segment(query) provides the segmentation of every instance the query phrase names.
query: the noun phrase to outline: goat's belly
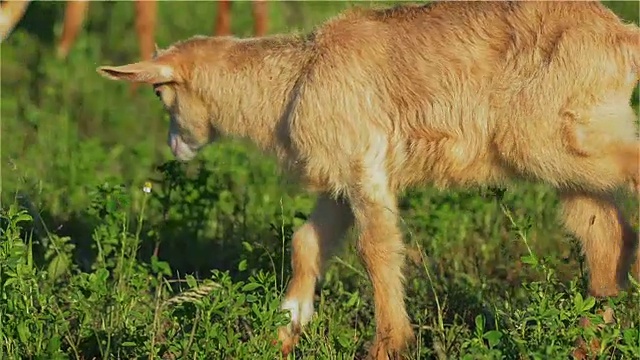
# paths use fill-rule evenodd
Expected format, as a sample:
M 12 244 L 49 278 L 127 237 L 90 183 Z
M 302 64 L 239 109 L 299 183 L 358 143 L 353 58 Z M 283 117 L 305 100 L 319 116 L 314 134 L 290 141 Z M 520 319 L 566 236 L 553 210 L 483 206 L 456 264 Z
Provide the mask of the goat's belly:
M 400 187 L 410 187 L 418 185 L 429 185 L 443 189 L 453 187 L 460 187 L 496 184 L 501 184 L 505 182 L 511 177 L 510 172 L 499 160 L 488 146 L 476 146 L 460 141 L 453 141 L 449 139 L 441 142 L 415 141 L 409 144 L 405 159 L 401 167 L 394 172 Z

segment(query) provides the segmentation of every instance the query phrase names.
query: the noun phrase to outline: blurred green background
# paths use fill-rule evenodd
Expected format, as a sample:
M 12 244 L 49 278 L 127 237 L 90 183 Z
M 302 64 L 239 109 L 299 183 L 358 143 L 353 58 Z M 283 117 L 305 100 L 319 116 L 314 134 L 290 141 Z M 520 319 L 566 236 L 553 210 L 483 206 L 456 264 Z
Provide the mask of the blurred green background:
M 92 1 L 84 26 L 67 60 L 56 60 L 54 49 L 61 30 L 64 2 L 35 1 L 29 7 L 24 18 L 1 47 L 1 196 L 3 212 L 13 203 L 28 209 L 37 220 L 33 224 L 35 251 L 46 254 L 52 242 L 50 234 L 66 237 L 76 246 L 69 253 L 73 260 L 63 271 L 70 278 L 81 272 L 90 272 L 96 260 L 96 230 L 104 220 L 91 214 L 99 202 L 110 197 L 110 187 L 119 185 L 130 206 L 129 219 L 145 218 L 135 261 L 150 263 L 154 255 L 168 264 L 172 278 L 185 273 L 206 277 L 212 269 L 229 270 L 234 282 L 246 279 L 237 263 L 247 261 L 250 272 L 261 269 L 284 282 L 289 274 L 289 245 L 291 233 L 308 215 L 314 199 L 280 176 L 273 160 L 263 156 L 249 145 L 228 141 L 209 147 L 191 164 L 175 164 L 166 143 L 168 119 L 150 88 L 140 88 L 136 96 L 130 97 L 128 85 L 105 80 L 94 71 L 97 66 L 138 61 L 138 46 L 134 28 L 134 3 L 121 1 Z M 546 278 L 538 269 L 526 269 L 520 259 L 529 245 L 534 253 L 547 256 L 562 285 L 580 278 L 580 258 L 572 238 L 563 232 L 556 217 L 557 195 L 544 185 L 523 185 L 511 186 L 500 200 L 513 210 L 512 217 L 519 224 L 528 224 L 525 245 L 513 231 L 513 223 L 492 195 L 475 190 L 441 193 L 428 188 L 408 192 L 401 202 L 407 242 L 420 248 L 428 258 L 434 281 L 429 283 L 420 267 L 410 269 L 408 304 L 413 318 L 425 323 L 439 324 L 434 293 L 447 299 L 444 322 L 462 324 L 462 338 L 450 334 L 444 326 L 423 329 L 424 337 L 418 340 L 425 348 L 416 352 L 418 358 L 436 357 L 433 343 L 444 342 L 457 349 L 464 339 L 472 344 L 473 317 L 491 307 L 528 303 L 527 290 L 520 287 L 522 283 Z M 347 331 L 355 327 L 372 336 L 370 290 L 362 269 L 350 248 L 329 269 L 325 286 L 330 297 L 321 306 L 331 319 L 328 326 Z M 214 2 L 186 1 L 161 1 L 158 6 L 157 44 L 162 47 L 196 34 L 212 34 L 217 7 Z M 307 30 L 349 6 L 383 6 L 382 2 L 282 1 L 269 2 L 269 33 Z M 253 28 L 250 2 L 238 1 L 232 6 L 232 29 L 236 36 L 250 36 Z M 362 337 L 346 345 L 316 328 L 316 335 L 335 344 L 322 351 L 337 357 L 363 353 Z M 609 1 L 604 3 L 628 21 L 639 22 L 639 1 Z M 637 201 L 624 195 L 627 210 L 637 228 Z M 354 294 L 369 306 L 350 309 L 347 293 Z M 541 335 L 541 354 L 554 341 L 551 334 Z M 142 189 L 146 180 L 154 183 L 149 202 Z M 41 268 L 51 267 L 45 254 L 35 258 Z M 632 100 L 638 106 L 638 89 Z

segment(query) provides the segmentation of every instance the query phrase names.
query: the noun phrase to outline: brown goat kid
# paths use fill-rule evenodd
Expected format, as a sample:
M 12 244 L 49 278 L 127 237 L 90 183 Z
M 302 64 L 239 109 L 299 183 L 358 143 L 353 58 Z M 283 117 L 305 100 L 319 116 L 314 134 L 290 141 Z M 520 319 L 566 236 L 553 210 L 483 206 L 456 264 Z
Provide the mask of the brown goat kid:
M 388 9 L 354 9 L 337 16 L 306 35 L 279 35 L 247 39 L 228 37 L 194 37 L 157 52 L 153 60 L 120 66 L 103 66 L 97 70 L 106 78 L 151 84 L 170 116 L 169 146 L 180 161 L 191 160 L 201 148 L 220 136 L 247 138 L 279 159 L 284 168 L 320 196 L 308 222 L 295 232 L 292 242 L 292 277 L 282 307 L 291 311 L 291 323 L 278 333 L 287 354 L 314 313 L 314 289 L 327 261 L 351 225 L 358 227 L 357 248 L 374 288 L 376 338 L 368 353 L 374 360 L 398 356 L 413 339 L 413 330 L 405 307 L 402 268 L 405 257 L 397 211 L 397 194 L 408 187 L 429 184 L 442 188 L 503 184 L 514 179 L 548 183 L 560 191 L 563 205 L 562 215 L 567 228 L 582 240 L 591 272 L 589 289 L 594 296 L 614 295 L 626 287 L 629 271 L 640 278 L 640 261 L 631 266 L 638 251 L 638 237 L 609 195 L 618 186 L 638 192 L 640 148 L 629 100 L 640 73 L 640 32 L 637 26 L 624 24 L 599 2 L 438 2 L 422 6 L 406 5 Z

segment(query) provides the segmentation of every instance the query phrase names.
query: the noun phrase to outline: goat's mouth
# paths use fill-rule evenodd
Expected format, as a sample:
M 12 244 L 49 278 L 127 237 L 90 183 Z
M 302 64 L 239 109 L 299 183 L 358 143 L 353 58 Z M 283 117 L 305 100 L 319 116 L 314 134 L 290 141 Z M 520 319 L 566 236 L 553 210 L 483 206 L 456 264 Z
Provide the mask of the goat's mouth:
M 191 146 L 184 141 L 180 135 L 171 133 L 169 135 L 169 145 L 173 154 L 175 158 L 182 162 L 187 162 L 193 159 L 198 153 L 198 149 Z

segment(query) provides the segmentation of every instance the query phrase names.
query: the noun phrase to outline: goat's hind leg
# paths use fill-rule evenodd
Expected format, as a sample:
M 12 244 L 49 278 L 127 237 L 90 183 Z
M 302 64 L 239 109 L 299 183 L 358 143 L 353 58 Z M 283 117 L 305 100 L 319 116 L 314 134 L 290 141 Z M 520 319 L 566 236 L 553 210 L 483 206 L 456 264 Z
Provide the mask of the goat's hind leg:
M 618 160 L 624 172 L 631 191 L 640 196 L 640 142 L 631 143 L 623 144 L 618 147 Z
M 586 161 L 582 175 L 582 188 L 589 188 L 590 190 L 576 191 L 566 190 L 561 193 L 564 223 L 571 232 L 581 239 L 590 271 L 590 292 L 596 296 L 613 296 L 627 286 L 628 274 L 630 270 L 636 279 L 640 279 L 640 261 L 638 232 L 634 231 L 609 193 L 615 188 L 621 186 L 629 186 L 633 192 L 637 194 L 639 179 L 640 146 L 637 142 L 624 141 L 602 147 L 598 157 L 581 158 Z M 576 161 L 581 162 L 579 157 Z
M 635 135 L 634 113 L 632 108 L 625 108 L 622 101 L 611 101 L 611 103 L 602 103 L 587 111 L 568 112 L 571 116 L 565 117 L 564 148 L 566 157 L 561 156 L 554 168 L 560 170 L 557 176 L 551 174 L 550 179 L 561 177 L 565 178 L 562 197 L 564 222 L 569 230 L 582 240 L 590 272 L 590 293 L 601 296 L 616 295 L 625 285 L 634 257 L 638 257 L 638 235 L 623 216 L 618 206 L 609 194 L 614 190 L 623 187 L 629 189 L 637 195 L 640 188 L 640 143 Z M 640 258 L 633 268 L 633 276 L 640 278 Z
M 630 187 L 631 192 L 635 194 L 637 199 L 640 194 L 640 142 L 638 142 L 624 147 L 622 152 L 623 166 L 629 179 L 628 183 Z M 632 272 L 636 280 L 640 282 L 640 239 L 637 233 L 632 233 L 633 238 L 630 241 L 636 245 L 636 255 L 635 264 L 633 265 Z M 635 216 L 640 216 L 637 212 Z
M 627 278 L 634 258 L 638 258 L 638 234 L 634 231 L 610 196 L 578 192 L 564 191 L 561 195 L 563 220 L 566 227 L 581 240 L 589 269 L 589 292 L 595 296 L 614 296 L 627 286 Z M 636 259 L 633 274 L 636 279 L 640 279 L 640 259 Z

